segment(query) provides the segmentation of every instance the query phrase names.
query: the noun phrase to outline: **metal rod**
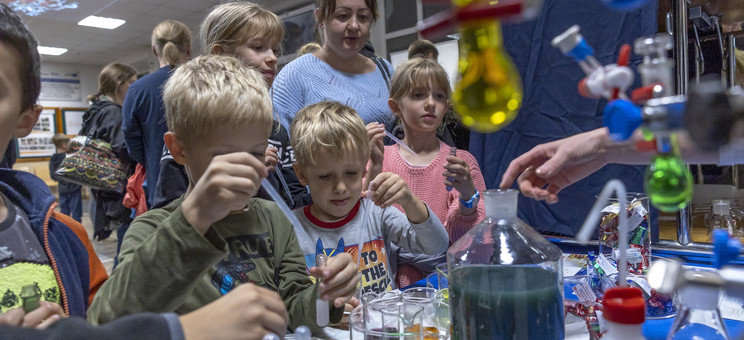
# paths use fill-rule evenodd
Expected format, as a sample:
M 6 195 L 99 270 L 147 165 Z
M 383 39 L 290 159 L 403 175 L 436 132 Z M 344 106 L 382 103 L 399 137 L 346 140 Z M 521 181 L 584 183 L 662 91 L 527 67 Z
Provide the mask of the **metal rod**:
M 687 0 L 672 0 L 672 14 L 674 25 L 674 53 L 676 77 L 675 90 L 677 95 L 687 95 L 688 79 L 688 33 L 687 29 L 688 17 L 688 7 Z M 677 212 L 676 219 L 678 227 L 677 232 L 677 240 L 680 245 L 687 245 L 691 243 L 691 208 L 688 206 Z M 688 171 L 690 170 L 688 165 Z
M 730 89 L 736 85 L 736 81 L 735 77 L 736 73 L 736 66 L 735 43 L 736 37 L 732 34 L 728 34 L 725 40 L 726 44 L 726 59 L 725 61 L 727 66 L 726 70 L 726 74 L 727 86 Z M 731 174 L 732 184 L 735 188 L 739 189 L 739 166 L 734 164 L 731 168 Z
M 725 37 L 726 53 L 726 58 L 725 62 L 726 66 L 726 74 L 725 74 L 727 81 L 726 85 L 728 89 L 735 86 L 736 63 L 735 48 L 735 37 L 732 35 L 728 35 Z

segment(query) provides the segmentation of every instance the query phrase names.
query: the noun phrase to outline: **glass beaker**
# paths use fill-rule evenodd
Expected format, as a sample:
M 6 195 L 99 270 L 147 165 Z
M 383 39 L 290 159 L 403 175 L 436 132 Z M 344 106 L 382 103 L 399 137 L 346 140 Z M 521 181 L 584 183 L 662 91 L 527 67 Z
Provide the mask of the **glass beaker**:
M 396 302 L 390 303 L 388 299 L 384 301 L 372 301 L 366 305 L 359 306 L 352 311 L 350 315 L 350 339 L 368 340 L 369 339 L 383 339 L 387 340 L 400 339 L 412 340 L 416 339 L 423 340 L 424 333 L 422 328 L 424 307 L 415 303 Z
M 649 198 L 645 193 L 628 193 L 627 197 L 628 237 L 629 244 L 627 250 L 628 271 L 633 274 L 643 275 L 649 266 L 649 257 L 651 252 Z M 602 215 L 599 228 L 599 252 L 616 263 L 619 256 L 619 243 L 618 224 L 619 204 L 617 198 L 608 199 L 608 205 L 602 209 Z
M 486 218 L 450 247 L 447 253 L 449 267 L 448 280 L 450 291 L 450 311 L 453 339 L 563 339 L 564 333 L 561 251 L 536 231 L 516 217 L 518 190 L 489 190 L 483 193 L 486 209 Z

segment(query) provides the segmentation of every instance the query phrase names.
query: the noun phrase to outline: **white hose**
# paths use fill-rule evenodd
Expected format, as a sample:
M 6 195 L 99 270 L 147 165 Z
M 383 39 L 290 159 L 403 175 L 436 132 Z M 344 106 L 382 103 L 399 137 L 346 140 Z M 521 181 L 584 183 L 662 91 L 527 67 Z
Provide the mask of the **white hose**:
M 576 235 L 576 239 L 583 244 L 587 244 L 594 232 L 600 220 L 601 211 L 606 205 L 613 191 L 617 197 L 620 206 L 619 209 L 618 239 L 620 251 L 618 262 L 618 284 L 622 287 L 627 286 L 626 275 L 627 277 L 627 264 L 628 232 L 627 219 L 627 193 L 623 182 L 617 179 L 611 179 L 603 188 L 597 200 L 590 211 L 580 230 Z

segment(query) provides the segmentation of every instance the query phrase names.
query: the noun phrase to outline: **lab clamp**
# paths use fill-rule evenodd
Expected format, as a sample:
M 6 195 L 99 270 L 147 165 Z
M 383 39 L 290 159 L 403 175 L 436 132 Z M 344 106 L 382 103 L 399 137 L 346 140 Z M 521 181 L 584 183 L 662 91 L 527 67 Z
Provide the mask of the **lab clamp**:
M 643 86 L 631 93 L 630 98 L 626 95 L 626 91 L 633 81 L 633 73 L 627 66 L 631 47 L 625 45 L 621 48 L 618 63 L 603 66 L 594 58 L 592 49 L 581 34 L 578 26 L 574 26 L 552 40 L 552 44 L 577 62 L 586 75 L 579 84 L 579 94 L 591 98 L 605 98 L 610 101 L 605 107 L 603 115 L 603 123 L 609 129 L 610 138 L 616 141 L 627 141 L 638 128 L 642 129 L 645 142 L 636 145 L 639 150 L 656 152 L 644 176 L 645 190 L 653 205 L 662 211 L 673 212 L 685 207 L 692 198 L 692 175 L 681 158 L 675 134 L 684 128 L 683 119 L 686 97 L 672 95 L 673 73 L 673 64 L 667 57 L 667 53 L 672 47 L 671 37 L 667 34 L 659 34 L 653 37 L 636 39 L 634 46 L 636 53 L 643 56 L 643 63 L 639 67 Z

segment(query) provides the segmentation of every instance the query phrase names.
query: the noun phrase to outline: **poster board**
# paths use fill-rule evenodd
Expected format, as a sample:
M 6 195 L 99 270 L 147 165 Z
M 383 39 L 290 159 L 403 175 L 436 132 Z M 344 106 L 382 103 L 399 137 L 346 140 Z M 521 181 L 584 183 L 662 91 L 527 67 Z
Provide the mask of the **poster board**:
M 52 142 L 52 138 L 59 128 L 58 119 L 60 112 L 60 108 L 43 108 L 38 120 L 29 135 L 23 138 L 18 138 L 16 145 L 17 153 L 19 161 L 37 161 L 46 160 L 55 153 L 56 149 Z
M 82 127 L 83 121 L 83 116 L 88 109 L 89 108 L 61 108 L 61 114 L 59 118 L 59 123 L 61 128 L 61 132 L 68 135 L 72 137 L 77 135 Z

